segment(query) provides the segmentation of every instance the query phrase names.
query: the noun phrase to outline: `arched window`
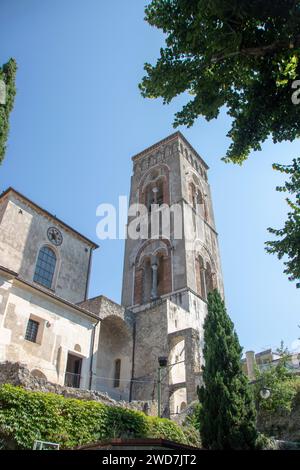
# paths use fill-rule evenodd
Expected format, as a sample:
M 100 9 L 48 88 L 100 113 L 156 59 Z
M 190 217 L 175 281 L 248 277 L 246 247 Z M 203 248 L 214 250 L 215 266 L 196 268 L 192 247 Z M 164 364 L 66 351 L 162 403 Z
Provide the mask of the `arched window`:
M 180 412 L 183 412 L 186 408 L 187 405 L 186 402 L 181 402 L 180 408 Z
M 211 266 L 208 262 L 206 265 L 205 275 L 206 291 L 207 294 L 212 291 L 213 291 L 214 287 L 213 273 L 212 272 Z
M 40 249 L 37 261 L 33 280 L 38 283 L 48 288 L 51 288 L 56 265 L 56 256 L 53 250 L 46 246 L 44 246 Z
M 121 361 L 120 359 L 116 359 L 115 362 L 114 379 L 114 388 L 118 388 L 120 385 L 120 377 L 121 365 Z
M 189 194 L 190 202 L 195 210 L 196 210 L 196 206 L 197 202 L 196 197 L 196 189 L 194 184 L 192 183 L 190 183 L 189 188 Z
M 199 255 L 196 259 L 196 270 L 197 288 L 198 292 L 202 298 L 206 299 L 206 295 L 205 274 L 205 270 L 203 258 Z
M 209 262 L 204 263 L 203 257 L 199 256 L 196 259 L 196 278 L 197 290 L 199 294 L 202 298 L 206 299 L 209 292 L 213 291 L 215 285 L 214 274 L 212 271 L 211 266 Z
M 158 204 L 159 206 L 163 204 L 165 202 L 164 199 L 164 182 L 162 178 L 161 178 L 157 180 L 153 182 L 153 181 L 149 183 L 145 190 L 145 202 L 148 212 L 151 212 L 153 203 L 154 204 Z

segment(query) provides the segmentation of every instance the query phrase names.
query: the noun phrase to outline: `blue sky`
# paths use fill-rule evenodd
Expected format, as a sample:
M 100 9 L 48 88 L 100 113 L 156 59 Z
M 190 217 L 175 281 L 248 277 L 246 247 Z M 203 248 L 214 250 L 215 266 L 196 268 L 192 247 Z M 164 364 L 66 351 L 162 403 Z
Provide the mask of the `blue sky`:
M 0 0 L 0 63 L 7 61 L 12 55 L 18 61 L 17 96 L 11 120 L 11 128 L 6 158 L 0 169 L 0 190 L 12 186 L 96 242 L 96 208 L 101 202 L 117 203 L 119 194 L 126 195 L 129 191 L 131 168 L 131 156 L 173 132 L 172 124 L 173 114 L 186 100 L 181 96 L 168 106 L 163 106 L 161 100 L 145 100 L 140 96 L 137 85 L 143 74 L 144 61 L 154 62 L 163 43 L 163 35 L 144 22 L 144 2 L 140 0 L 116 0 L 109 2 L 102 0 Z M 283 179 L 271 169 L 272 162 L 288 162 L 300 153 L 300 141 L 273 145 L 269 140 L 264 144 L 263 151 L 253 154 L 242 167 L 226 164 L 220 161 L 229 143 L 226 137 L 230 122 L 224 110 L 218 119 L 209 123 L 200 118 L 191 129 L 179 128 L 210 166 L 209 177 L 212 190 L 217 228 L 219 234 L 227 307 L 245 349 L 259 350 L 272 346 L 276 347 L 283 339 L 288 347 L 299 335 L 299 292 L 283 273 L 282 262 L 264 252 L 264 242 L 268 237 L 267 226 L 281 227 L 287 211 L 282 195 L 275 193 L 275 188 Z M 124 245 L 123 241 L 105 240 L 94 254 L 90 292 L 90 297 L 102 293 L 115 300 L 120 301 Z

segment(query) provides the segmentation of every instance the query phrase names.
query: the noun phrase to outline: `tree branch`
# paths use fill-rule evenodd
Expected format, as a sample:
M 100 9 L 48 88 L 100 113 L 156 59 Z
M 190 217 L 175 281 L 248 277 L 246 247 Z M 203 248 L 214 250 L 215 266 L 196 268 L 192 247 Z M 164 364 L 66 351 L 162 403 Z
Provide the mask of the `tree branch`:
M 293 49 L 300 47 L 300 35 L 298 35 L 292 40 L 288 40 L 276 41 L 271 44 L 264 46 L 245 48 L 223 55 L 217 55 L 212 57 L 211 62 L 216 63 L 224 59 L 232 57 L 239 55 L 246 56 L 258 57 L 262 57 L 274 52 L 278 52 L 282 50 Z

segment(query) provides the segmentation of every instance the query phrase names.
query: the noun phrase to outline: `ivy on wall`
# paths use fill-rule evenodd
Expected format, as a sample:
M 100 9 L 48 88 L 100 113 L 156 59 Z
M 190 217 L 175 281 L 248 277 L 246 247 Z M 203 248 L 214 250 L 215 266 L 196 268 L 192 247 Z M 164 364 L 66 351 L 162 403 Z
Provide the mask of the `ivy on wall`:
M 62 448 L 69 448 L 101 440 L 121 437 L 126 438 L 163 438 L 190 445 L 199 445 L 198 433 L 190 427 L 181 427 L 170 420 L 147 416 L 144 413 L 119 407 L 108 406 L 98 402 L 72 399 L 51 393 L 27 391 L 23 388 L 5 384 L 0 389 L 0 437 L 4 443 L 9 443 L 10 448 L 31 449 L 35 440 L 49 441 L 59 443 Z
M 0 67 L 0 81 L 2 96 L 2 100 L 0 100 L 0 165 L 4 158 L 9 130 L 9 117 L 14 105 L 14 101 L 16 93 L 15 81 L 17 66 L 15 59 L 10 59 L 7 63 Z

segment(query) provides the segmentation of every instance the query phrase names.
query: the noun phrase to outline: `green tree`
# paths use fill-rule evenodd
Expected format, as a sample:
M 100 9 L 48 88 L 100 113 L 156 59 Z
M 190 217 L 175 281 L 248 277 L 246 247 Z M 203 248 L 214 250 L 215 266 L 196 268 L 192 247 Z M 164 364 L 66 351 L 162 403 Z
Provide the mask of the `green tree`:
M 256 376 L 256 382 L 254 385 L 256 406 L 259 412 L 264 411 L 264 416 L 269 415 L 269 416 L 276 415 L 281 412 L 290 412 L 292 408 L 293 402 L 298 390 L 300 389 L 300 378 L 294 374 L 289 370 L 288 363 L 291 359 L 290 354 L 285 350 L 278 362 L 274 365 L 270 364 L 270 366 L 261 371 L 262 370 L 257 369 Z M 270 390 L 270 396 L 264 399 L 261 395 L 261 390 L 265 388 Z
M 299 280 L 300 278 L 300 158 L 298 158 L 293 160 L 292 165 L 283 165 L 275 164 L 273 165 L 274 169 L 290 176 L 288 181 L 284 185 L 275 189 L 280 192 L 286 192 L 296 197 L 292 201 L 289 197 L 285 198 L 290 209 L 288 213 L 288 217 L 283 228 L 281 229 L 277 229 L 269 228 L 268 231 L 276 236 L 278 240 L 266 242 L 268 252 L 277 255 L 280 260 L 283 256 L 288 255 L 288 261 L 284 262 L 285 267 L 284 271 L 289 277 L 290 281 Z M 297 283 L 297 287 L 300 287 L 300 283 Z
M 198 390 L 201 405 L 199 417 L 201 440 L 205 448 L 212 449 L 254 449 L 257 441 L 256 420 L 256 414 L 252 390 L 247 378 L 242 371 L 241 364 L 242 351 L 233 324 L 228 315 L 223 300 L 216 289 L 208 295 L 208 312 L 204 324 L 204 361 L 203 374 L 204 386 Z
M 300 135 L 300 107 L 292 103 L 292 81 L 299 77 L 300 27 L 300 0 L 153 0 L 146 8 L 146 19 L 149 24 L 162 30 L 166 35 L 166 47 L 160 51 L 160 57 L 155 66 L 145 63 L 146 75 L 139 86 L 144 97 L 162 97 L 166 104 L 182 92 L 188 92 L 193 98 L 176 114 L 174 126 L 183 125 L 192 126 L 197 116 L 203 116 L 208 120 L 217 117 L 221 107 L 226 105 L 233 124 L 228 134 L 232 142 L 226 156 L 227 160 L 239 163 L 246 159 L 251 150 L 259 150 L 263 141 L 271 134 L 275 142 L 294 139 Z
M 227 162 L 242 163 L 252 150 L 261 150 L 261 145 L 270 135 L 275 143 L 286 140 L 291 141 L 300 136 L 300 104 L 293 104 L 292 95 L 299 99 L 300 93 L 299 84 L 295 80 L 300 77 L 300 0 L 153 0 L 145 9 L 146 20 L 149 24 L 162 30 L 165 34 L 166 47 L 160 50 L 160 56 L 155 65 L 145 64 L 146 74 L 139 85 L 143 96 L 150 98 L 162 97 L 164 104 L 170 103 L 174 98 L 185 92 L 192 97 L 175 116 L 174 126 L 185 125 L 190 127 L 200 115 L 209 120 L 217 117 L 222 107 L 226 106 L 228 115 L 232 118 L 232 125 L 227 135 L 232 141 L 223 159 Z M 300 246 L 299 236 L 294 238 L 300 231 L 299 219 L 295 214 L 288 217 L 284 230 L 273 230 L 274 235 L 283 236 L 282 242 L 269 246 L 269 252 L 278 254 L 280 258 L 285 255 L 292 260 L 286 264 L 285 272 L 293 279 L 300 278 L 294 269 L 295 249 L 299 254 Z
M 15 82 L 15 78 L 17 69 L 17 65 L 14 59 L 10 59 L 7 63 L 0 67 L 0 85 L 5 85 L 1 87 L 3 100 L 0 101 L 0 165 L 4 158 L 6 147 L 6 142 L 8 137 L 9 129 L 9 117 L 14 105 L 14 100 L 16 93 Z

